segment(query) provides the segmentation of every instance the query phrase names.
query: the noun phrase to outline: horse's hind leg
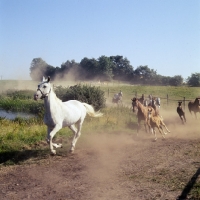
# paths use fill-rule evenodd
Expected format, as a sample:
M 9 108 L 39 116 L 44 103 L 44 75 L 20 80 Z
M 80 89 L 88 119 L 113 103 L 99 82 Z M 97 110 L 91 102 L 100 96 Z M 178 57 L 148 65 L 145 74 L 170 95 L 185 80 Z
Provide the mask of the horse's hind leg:
M 180 118 L 182 122 L 183 125 L 184 123 L 183 116 L 180 116 Z
M 165 135 L 168 133 L 165 133 L 161 125 L 160 127 L 159 125 L 158 129 L 163 138 L 165 139 Z
M 76 143 L 81 134 L 81 131 L 82 123 L 79 123 L 78 126 L 78 128 L 75 127 L 75 125 L 72 125 L 68 127 L 74 132 L 74 136 L 71 144 L 71 148 L 70 151 L 73 152 L 75 148 Z
M 161 121 L 161 125 L 164 126 L 168 133 L 170 133 L 170 131 L 167 127 L 163 121 Z

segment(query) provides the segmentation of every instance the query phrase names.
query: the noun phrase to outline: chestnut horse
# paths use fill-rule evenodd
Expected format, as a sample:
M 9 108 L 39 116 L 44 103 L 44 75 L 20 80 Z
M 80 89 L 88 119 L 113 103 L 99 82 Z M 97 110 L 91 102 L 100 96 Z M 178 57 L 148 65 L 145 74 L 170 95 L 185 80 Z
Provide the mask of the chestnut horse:
M 200 97 L 199 97 L 197 98 L 196 98 L 194 102 L 190 101 L 188 104 L 188 108 L 190 113 L 192 114 L 191 110 L 192 111 L 193 111 L 195 115 L 196 120 L 197 118 L 197 117 L 196 113 L 199 112 L 200 112 Z
M 134 98 L 130 100 L 132 100 L 133 113 L 134 112 L 138 111 L 137 112 L 138 123 L 137 132 L 138 133 L 140 128 L 140 124 L 142 120 L 146 122 L 144 123 L 145 129 L 147 133 L 147 129 L 146 124 L 149 128 L 149 132 L 150 131 L 150 127 L 151 128 L 147 121 L 148 115 L 148 108 L 152 108 L 152 115 L 155 115 L 155 111 L 152 107 L 148 106 L 146 107 L 138 100 L 140 99 Z

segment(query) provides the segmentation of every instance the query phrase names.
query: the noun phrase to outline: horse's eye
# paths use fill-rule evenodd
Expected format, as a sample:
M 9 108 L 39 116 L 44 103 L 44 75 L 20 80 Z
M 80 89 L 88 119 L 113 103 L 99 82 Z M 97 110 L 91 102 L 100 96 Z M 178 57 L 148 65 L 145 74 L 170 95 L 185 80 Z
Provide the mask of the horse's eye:
M 45 84 L 43 87 L 44 88 L 46 88 Z

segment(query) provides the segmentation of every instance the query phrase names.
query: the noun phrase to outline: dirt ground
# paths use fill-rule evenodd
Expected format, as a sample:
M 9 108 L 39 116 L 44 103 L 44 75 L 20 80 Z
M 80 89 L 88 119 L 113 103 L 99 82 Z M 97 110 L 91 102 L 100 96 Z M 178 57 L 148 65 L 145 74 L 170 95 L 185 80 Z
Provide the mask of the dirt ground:
M 143 132 L 145 131 L 141 130 L 138 136 L 121 132 L 115 132 L 111 133 L 82 135 L 77 144 L 74 154 L 68 154 L 69 145 L 63 143 L 64 147 L 58 150 L 56 156 L 49 155 L 43 158 L 30 158 L 21 165 L 9 166 L 0 168 L 0 199 L 3 200 L 52 200 L 136 200 L 161 199 L 159 200 L 191 199 L 190 189 L 194 190 L 194 184 L 200 181 L 199 173 L 200 169 L 200 119 L 195 120 L 190 116 L 186 125 L 182 125 L 176 113 L 172 116 L 166 113 L 164 118 L 167 125 L 171 132 L 166 135 L 166 139 L 162 139 L 160 134 L 157 133 L 158 138 L 156 143 L 152 134 Z

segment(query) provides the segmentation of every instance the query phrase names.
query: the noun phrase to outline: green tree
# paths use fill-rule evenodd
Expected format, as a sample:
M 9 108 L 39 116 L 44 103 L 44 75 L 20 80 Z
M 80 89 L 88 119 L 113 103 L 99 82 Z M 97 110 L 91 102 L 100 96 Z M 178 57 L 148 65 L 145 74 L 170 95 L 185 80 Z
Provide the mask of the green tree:
M 181 86 L 183 83 L 183 79 L 181 75 L 177 75 L 175 76 L 170 78 L 169 84 L 172 86 Z
M 82 59 L 80 63 L 80 67 L 82 68 L 82 79 L 90 79 L 90 80 L 94 79 L 95 75 L 96 77 L 98 73 L 98 64 L 97 59 L 96 61 L 93 57 L 93 59 L 89 59 L 85 57 L 85 58 Z
M 102 56 L 98 58 L 98 66 L 97 70 L 98 76 L 96 74 L 96 77 L 98 77 L 103 81 L 109 81 L 111 80 L 113 76 L 112 71 L 112 63 L 109 57 L 103 56 Z
M 194 74 L 190 74 L 192 75 L 187 78 L 187 83 L 189 86 L 198 87 L 200 86 L 200 73 L 192 73 Z
M 145 66 L 141 66 L 137 67 L 135 71 L 134 72 L 134 82 L 142 84 L 154 84 L 156 80 L 156 74 L 157 76 L 156 70 L 155 72 L 152 68 L 151 70 L 146 64 Z
M 124 57 L 122 56 L 116 55 L 118 56 L 110 56 L 110 59 L 112 62 L 113 79 L 118 80 L 122 80 L 120 81 L 126 80 L 130 80 L 132 78 L 134 70 L 133 69 L 132 65 L 130 65 L 130 61 L 126 58 L 122 58 Z

